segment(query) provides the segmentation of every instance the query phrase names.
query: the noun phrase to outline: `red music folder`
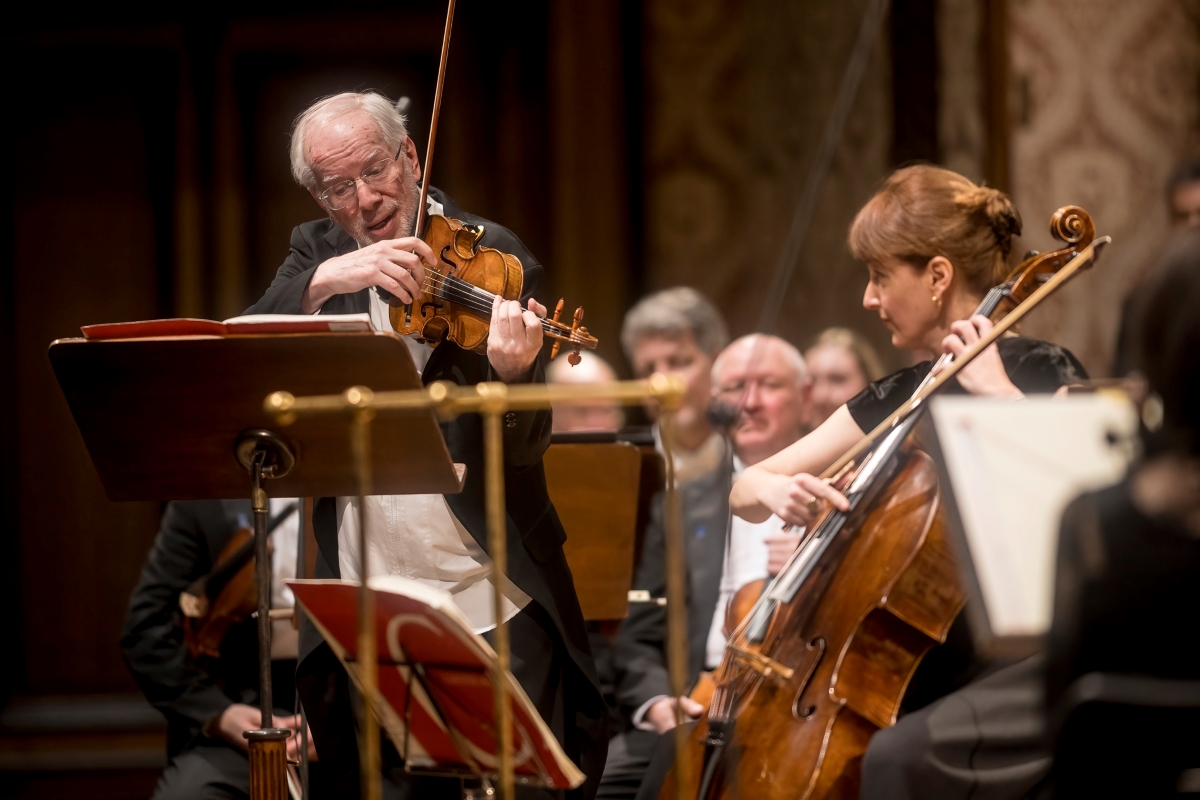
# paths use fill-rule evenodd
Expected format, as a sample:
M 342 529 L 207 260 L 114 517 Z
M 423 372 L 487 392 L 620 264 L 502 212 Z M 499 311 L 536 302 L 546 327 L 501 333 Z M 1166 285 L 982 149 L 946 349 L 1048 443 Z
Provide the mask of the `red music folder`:
M 448 593 L 399 576 L 382 576 L 369 581 L 374 597 L 379 691 L 372 703 L 381 726 L 386 731 L 411 772 L 496 778 L 499 767 L 493 689 L 489 674 L 497 656 L 487 641 L 475 633 Z M 514 773 L 518 784 L 565 789 L 578 787 L 585 777 L 565 753 L 515 678 L 505 673 L 512 708 Z M 353 682 L 362 690 L 356 669 L 358 583 L 338 580 L 289 580 L 297 601 L 343 663 Z
M 84 337 L 91 340 L 107 340 L 158 337 L 255 335 L 266 334 L 333 332 L 363 332 L 373 330 L 367 313 L 334 315 L 288 315 L 266 314 L 238 316 L 221 322 L 212 320 L 189 318 L 160 319 L 88 325 L 81 328 Z

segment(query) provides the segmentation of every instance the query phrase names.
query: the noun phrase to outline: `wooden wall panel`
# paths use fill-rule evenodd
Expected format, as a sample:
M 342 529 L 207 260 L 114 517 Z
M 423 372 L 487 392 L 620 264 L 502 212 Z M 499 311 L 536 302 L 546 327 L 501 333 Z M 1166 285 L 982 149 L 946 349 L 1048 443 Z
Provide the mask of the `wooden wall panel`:
M 106 499 L 46 358 L 46 346 L 56 337 L 78 335 L 80 325 L 103 320 L 148 318 L 160 314 L 160 231 L 156 225 L 154 172 L 173 168 L 148 157 L 159 150 L 146 101 L 156 87 L 136 80 L 137 68 L 164 69 L 161 58 L 110 54 L 106 68 L 97 68 L 68 95 L 26 96 L 28 119 L 16 147 L 23 157 L 15 163 L 14 265 L 16 384 L 18 389 L 16 455 L 20 486 L 19 509 L 20 616 L 24 630 L 22 689 L 34 693 L 101 692 L 134 688 L 116 647 L 128 597 L 157 524 L 158 504 L 113 504 Z

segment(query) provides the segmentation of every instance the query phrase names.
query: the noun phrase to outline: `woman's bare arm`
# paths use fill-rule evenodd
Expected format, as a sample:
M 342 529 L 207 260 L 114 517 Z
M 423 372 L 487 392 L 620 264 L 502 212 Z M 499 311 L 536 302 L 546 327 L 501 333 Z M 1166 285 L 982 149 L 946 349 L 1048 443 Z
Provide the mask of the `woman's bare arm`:
M 813 497 L 825 499 L 840 508 L 848 507 L 842 495 L 815 477 L 855 444 L 864 435 L 844 404 L 820 426 L 809 434 L 773 456 L 746 469 L 733 486 L 730 502 L 733 513 L 751 522 L 763 522 L 773 513 L 789 524 L 804 525 L 811 521 L 812 511 L 807 505 Z

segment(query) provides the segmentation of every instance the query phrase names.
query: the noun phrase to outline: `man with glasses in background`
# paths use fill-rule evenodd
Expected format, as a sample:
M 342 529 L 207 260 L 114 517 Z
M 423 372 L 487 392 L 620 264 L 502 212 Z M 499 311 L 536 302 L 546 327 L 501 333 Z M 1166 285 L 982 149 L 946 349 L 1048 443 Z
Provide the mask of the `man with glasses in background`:
M 294 228 L 290 251 L 267 292 L 247 313 L 369 313 L 376 329 L 391 330 L 387 305 L 376 288 L 402 304 L 415 301 L 436 256 L 414 230 L 422 169 L 404 119 L 384 96 L 372 92 L 339 94 L 317 102 L 298 117 L 290 144 L 292 174 L 329 216 Z M 542 459 L 552 431 L 549 410 L 506 413 L 503 430 L 509 550 L 503 617 L 509 622 L 513 673 L 569 755 L 589 780 L 569 796 L 591 797 L 604 764 L 603 703 L 573 580 L 561 548 L 566 536 L 547 494 Z M 372 574 L 401 574 L 450 593 L 477 633 L 487 635 L 495 628 L 485 514 L 482 427 L 479 417 L 470 414 L 442 425 L 453 461 L 468 466 L 461 494 L 366 497 Z M 524 270 L 523 302 L 497 300 L 492 307 L 486 356 L 444 341 L 435 349 L 408 336 L 405 340 L 424 383 L 446 380 L 465 385 L 498 380 L 509 383 L 544 382 L 546 362 L 540 318 L 546 311 L 532 297 L 540 286 L 544 268 L 508 229 L 462 210 L 441 191 L 430 186 L 427 211 L 483 228 L 480 244 L 518 257 Z M 354 715 L 347 677 L 330 648 L 308 624 L 301 631 L 297 684 L 324 768 L 346 797 L 358 793 L 358 760 Z M 319 547 L 314 577 L 358 581 L 360 508 L 358 498 L 318 498 L 314 510 L 314 528 Z M 460 798 L 460 781 L 404 775 L 399 754 L 385 741 L 382 764 L 393 782 L 410 796 Z

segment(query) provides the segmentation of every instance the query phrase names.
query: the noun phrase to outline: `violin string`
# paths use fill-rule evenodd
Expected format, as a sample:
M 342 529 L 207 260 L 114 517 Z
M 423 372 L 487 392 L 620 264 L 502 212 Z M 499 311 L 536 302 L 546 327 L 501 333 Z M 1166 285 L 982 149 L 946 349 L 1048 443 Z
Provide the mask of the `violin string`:
M 451 299 L 480 312 L 490 315 L 492 304 L 496 295 L 459 278 L 441 273 L 434 273 L 442 279 L 443 287 L 448 284 L 450 288 L 458 290 L 454 295 L 446 295 Z M 566 328 L 564 324 L 542 317 L 543 329 L 551 330 L 557 327 Z M 426 288 L 434 288 L 433 279 L 428 279 Z M 443 294 L 447 291 L 443 288 Z
M 442 278 L 441 282 L 428 276 L 422 286 L 422 290 L 431 294 L 436 293 L 448 300 L 485 316 L 490 316 L 492 308 L 491 301 L 479 296 L 484 294 L 494 299 L 495 295 L 458 278 L 440 273 L 433 273 Z M 550 319 L 538 317 L 544 332 L 560 335 L 567 327 Z M 570 342 L 582 341 L 582 337 L 572 330 L 569 334 Z
M 437 280 L 431 276 L 427 276 L 423 289 L 432 293 L 440 288 L 442 295 L 454 302 L 484 314 L 490 315 L 491 305 L 496 295 L 459 278 L 441 273 L 433 272 L 441 281 Z M 545 318 L 540 318 L 544 330 L 552 331 L 556 328 L 566 328 L 566 326 Z M 447 291 L 447 285 L 456 292 Z

